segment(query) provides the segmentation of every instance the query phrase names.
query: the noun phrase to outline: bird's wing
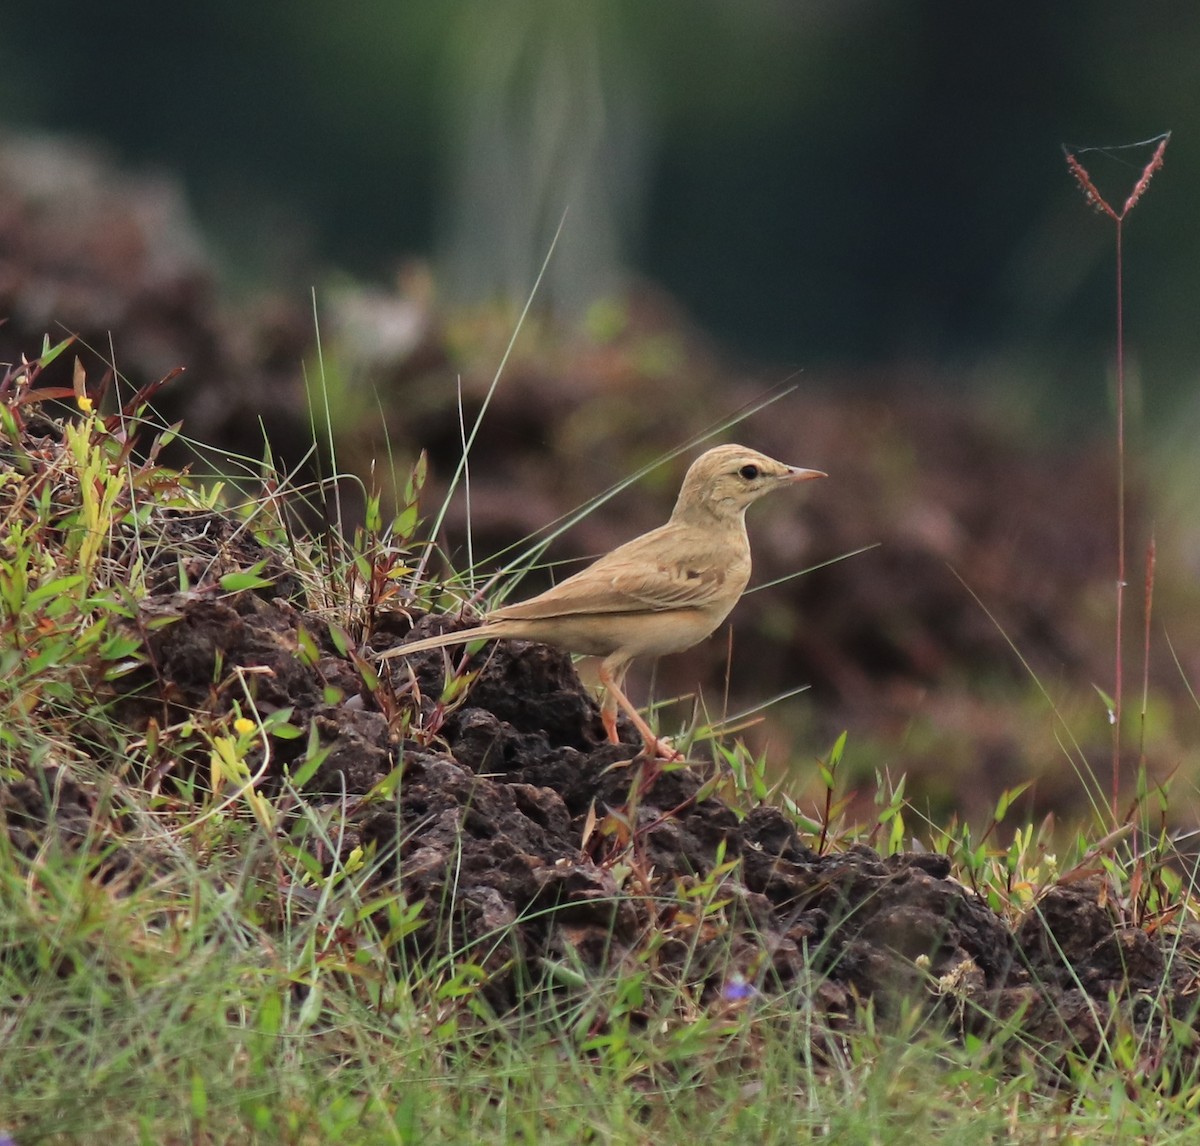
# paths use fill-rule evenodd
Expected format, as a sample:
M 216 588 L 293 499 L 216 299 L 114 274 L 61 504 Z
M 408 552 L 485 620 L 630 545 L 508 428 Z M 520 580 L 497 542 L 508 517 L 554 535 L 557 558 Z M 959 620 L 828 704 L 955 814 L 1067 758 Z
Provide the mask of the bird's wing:
M 620 547 L 537 597 L 492 611 L 489 620 L 528 620 L 587 613 L 617 614 L 666 611 L 676 609 L 708 609 L 735 602 L 746 585 L 750 564 L 739 552 L 714 554 L 711 537 L 663 527 Z

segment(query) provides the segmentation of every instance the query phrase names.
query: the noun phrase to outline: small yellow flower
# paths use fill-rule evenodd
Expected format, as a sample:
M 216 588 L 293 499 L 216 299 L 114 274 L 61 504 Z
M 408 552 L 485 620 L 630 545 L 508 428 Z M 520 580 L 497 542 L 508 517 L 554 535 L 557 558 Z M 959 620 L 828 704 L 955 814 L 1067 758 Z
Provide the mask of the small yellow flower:
M 255 722 L 245 717 L 239 717 L 234 722 L 233 726 L 235 731 L 240 735 L 245 736 L 250 734 L 256 730 L 257 726 Z
M 77 405 L 81 412 L 88 414 L 92 413 L 94 405 L 93 400 L 85 394 L 82 394 L 77 397 Z

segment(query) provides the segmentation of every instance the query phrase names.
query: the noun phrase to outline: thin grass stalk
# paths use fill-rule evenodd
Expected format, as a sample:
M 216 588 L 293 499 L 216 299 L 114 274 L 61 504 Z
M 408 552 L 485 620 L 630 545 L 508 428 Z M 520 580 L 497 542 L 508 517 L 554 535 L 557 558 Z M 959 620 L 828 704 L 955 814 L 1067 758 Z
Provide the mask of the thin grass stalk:
M 1123 213 L 1115 221 L 1116 269 L 1116 400 L 1117 444 L 1117 568 L 1114 656 L 1114 688 L 1112 726 L 1113 737 L 1111 806 L 1114 824 L 1118 813 L 1123 695 L 1123 617 L 1126 580 L 1125 398 L 1123 297 Z
M 1112 726 L 1112 777 L 1111 810 L 1115 824 L 1118 814 L 1123 696 L 1123 619 L 1126 578 L 1125 388 L 1124 365 L 1123 265 L 1123 221 L 1144 194 L 1153 175 L 1163 164 L 1163 158 L 1171 133 L 1167 132 L 1156 137 L 1120 148 L 1072 148 L 1064 144 L 1063 151 L 1069 171 L 1081 189 L 1089 205 L 1112 220 L 1115 228 L 1116 284 L 1116 401 L 1117 457 L 1117 566 L 1114 659 L 1114 685 L 1110 718 Z M 1085 150 L 1106 152 L 1151 146 L 1155 148 L 1120 210 L 1115 209 L 1101 193 L 1078 158 Z

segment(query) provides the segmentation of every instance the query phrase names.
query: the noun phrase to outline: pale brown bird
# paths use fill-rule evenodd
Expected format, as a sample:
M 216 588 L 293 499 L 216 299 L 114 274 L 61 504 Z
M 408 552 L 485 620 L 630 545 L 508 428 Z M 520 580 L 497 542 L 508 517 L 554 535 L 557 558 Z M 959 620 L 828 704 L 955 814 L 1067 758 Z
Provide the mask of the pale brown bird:
M 674 759 L 679 755 L 657 737 L 621 689 L 626 671 L 633 658 L 682 652 L 709 636 L 731 612 L 747 586 L 752 566 L 744 517 L 750 504 L 773 490 L 826 475 L 820 471 L 789 466 L 740 445 L 724 445 L 708 450 L 693 462 L 686 474 L 669 522 L 620 546 L 577 573 L 530 600 L 494 609 L 478 626 L 412 642 L 384 652 L 383 659 L 484 639 L 521 639 L 552 645 L 574 653 L 601 658 L 597 675 L 605 690 L 601 713 L 608 740 L 617 743 L 616 718 L 618 706 L 627 713 L 643 739 L 647 755 Z

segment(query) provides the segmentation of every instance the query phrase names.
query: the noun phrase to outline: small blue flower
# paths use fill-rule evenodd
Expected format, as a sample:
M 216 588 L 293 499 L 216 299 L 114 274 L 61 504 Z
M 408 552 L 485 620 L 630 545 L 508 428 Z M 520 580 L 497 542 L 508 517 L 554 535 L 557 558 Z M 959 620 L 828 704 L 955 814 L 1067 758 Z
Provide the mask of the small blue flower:
M 724 998 L 731 1001 L 737 1001 L 751 998 L 757 993 L 756 988 L 745 980 L 741 974 L 735 973 L 726 982 L 722 993 Z

